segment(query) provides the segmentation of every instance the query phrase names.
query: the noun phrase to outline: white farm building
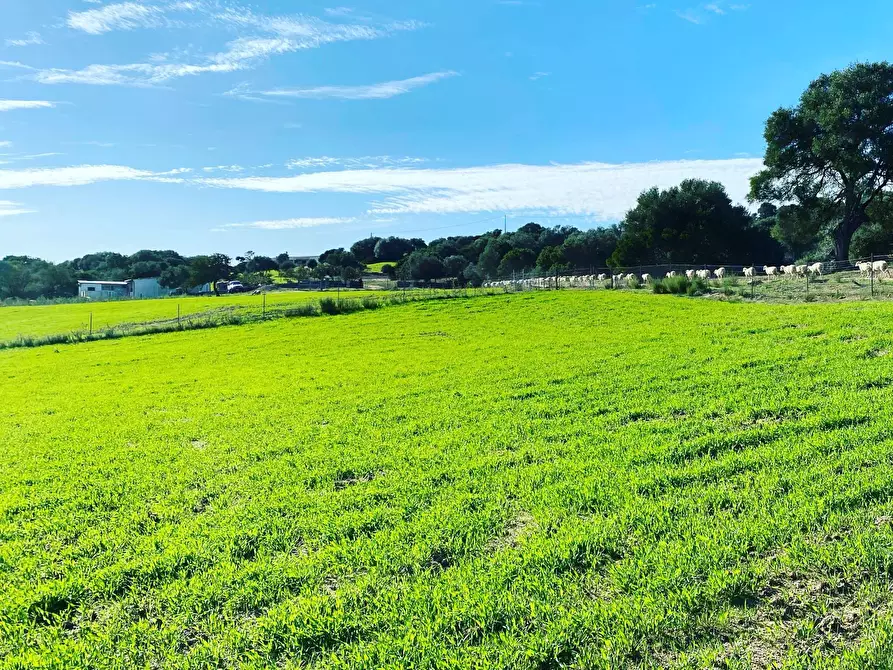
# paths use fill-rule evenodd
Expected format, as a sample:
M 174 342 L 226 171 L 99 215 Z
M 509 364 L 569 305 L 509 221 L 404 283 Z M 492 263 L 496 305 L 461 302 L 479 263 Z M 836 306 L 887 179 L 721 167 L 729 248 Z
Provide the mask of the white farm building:
M 155 298 L 169 295 L 170 291 L 161 287 L 158 278 L 142 278 L 120 281 L 78 280 L 78 295 L 83 298 L 99 300 L 121 298 Z

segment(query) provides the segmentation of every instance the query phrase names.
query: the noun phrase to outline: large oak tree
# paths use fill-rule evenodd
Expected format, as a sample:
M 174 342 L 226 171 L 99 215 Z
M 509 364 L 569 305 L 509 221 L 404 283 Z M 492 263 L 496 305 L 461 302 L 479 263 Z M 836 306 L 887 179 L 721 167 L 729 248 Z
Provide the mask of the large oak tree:
M 855 65 L 820 77 L 809 86 L 796 107 L 779 109 L 770 116 L 765 129 L 766 148 L 765 169 L 752 179 L 750 196 L 753 201 L 772 201 L 791 204 L 809 210 L 822 210 L 836 213 L 828 226 L 837 260 L 848 260 L 853 234 L 870 220 L 870 206 L 891 184 L 893 161 L 893 65 L 885 62 Z

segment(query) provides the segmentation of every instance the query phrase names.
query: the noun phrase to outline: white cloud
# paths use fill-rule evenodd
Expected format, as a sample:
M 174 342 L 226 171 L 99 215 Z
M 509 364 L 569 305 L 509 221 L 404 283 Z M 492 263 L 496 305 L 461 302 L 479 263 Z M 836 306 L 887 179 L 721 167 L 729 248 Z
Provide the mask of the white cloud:
M 182 182 L 182 179 L 172 179 L 168 176 L 177 172 L 156 173 L 123 166 L 105 165 L 83 165 L 77 166 L 50 168 L 40 168 L 21 170 L 0 170 L 0 190 L 26 188 L 40 186 L 78 186 L 107 181 L 145 180 Z
M 539 80 L 539 79 L 551 76 L 551 72 L 545 72 L 539 71 L 530 76 L 529 79 L 533 81 Z
M 352 100 L 384 99 L 408 93 L 415 89 L 429 85 L 450 77 L 458 76 L 458 72 L 450 71 L 442 71 L 406 79 L 369 85 L 351 86 L 324 86 L 300 89 L 277 89 L 259 92 L 264 96 L 322 99 L 330 98 Z
M 7 148 L 11 146 L 12 146 L 12 142 L 10 141 L 0 141 L 0 148 Z
M 132 30 L 136 28 L 158 27 L 163 24 L 164 10 L 158 7 L 135 2 L 124 2 L 111 4 L 98 8 L 78 12 L 70 10 L 67 25 L 73 29 L 96 35 L 115 30 Z
M 54 107 L 56 103 L 48 101 L 26 100 L 18 100 L 0 99 L 0 112 L 4 112 L 25 109 L 50 108 Z
M 227 224 L 217 229 L 219 231 L 228 229 L 243 228 L 270 230 L 280 230 L 316 227 L 328 225 L 353 223 L 356 219 L 352 218 L 330 217 L 318 217 L 316 218 L 296 218 L 280 220 L 275 220 L 257 221 L 246 223 Z
M 272 56 L 320 47 L 329 43 L 383 38 L 400 31 L 415 30 L 424 25 L 415 21 L 392 22 L 379 26 L 332 23 L 313 17 L 298 15 L 280 17 L 259 15 L 246 8 L 228 5 L 223 9 L 216 3 L 195 0 L 191 2 L 176 2 L 164 6 L 125 2 L 69 14 L 69 26 L 95 35 L 110 31 L 176 24 L 166 13 L 175 12 L 200 12 L 212 23 L 258 31 L 259 35 L 243 36 L 228 43 L 223 51 L 192 61 L 183 53 L 155 54 L 146 62 L 123 64 L 92 64 L 77 70 L 59 68 L 37 69 L 15 64 L 33 71 L 30 78 L 45 84 L 119 85 L 145 87 L 162 85 L 176 78 L 207 73 L 228 73 L 251 69 Z
M 640 193 L 653 186 L 670 187 L 687 178 L 703 178 L 723 182 L 734 200 L 744 203 L 749 187 L 749 178 L 762 167 L 761 159 L 732 159 L 728 160 L 698 160 L 629 164 L 588 163 L 565 165 L 501 165 L 455 169 L 379 169 L 320 172 L 286 177 L 258 177 L 203 179 L 199 182 L 214 187 L 285 193 L 337 192 L 387 196 L 384 200 L 373 204 L 371 212 L 387 214 L 436 213 L 440 214 L 515 211 L 542 212 L 557 215 L 587 215 L 599 220 L 619 220 L 634 203 Z
M 26 214 L 35 213 L 35 210 L 26 209 L 19 203 L 11 201 L 0 200 L 0 218 Z
M 371 168 L 416 165 L 429 162 L 427 158 L 409 157 L 393 157 L 384 155 L 382 156 L 369 156 L 345 158 L 337 158 L 325 156 L 317 157 L 310 157 L 289 160 L 286 164 L 287 168 L 297 170 L 308 170 L 336 166 L 343 166 L 350 169 Z
M 22 39 L 6 39 L 5 42 L 6 46 L 15 47 L 22 47 L 34 45 L 41 45 L 45 43 L 40 33 L 34 31 L 26 32 L 26 37 Z
M 679 18 L 699 26 L 705 22 L 705 18 L 695 10 L 689 9 L 687 10 L 677 10 L 676 14 Z
M 706 23 L 710 16 L 722 16 L 726 15 L 730 12 L 735 12 L 746 11 L 751 5 L 729 3 L 728 0 L 715 0 L 693 8 L 689 8 L 685 10 L 676 10 L 677 17 L 694 24 L 699 25 Z
M 325 13 L 330 16 L 340 17 L 341 16 L 348 16 L 354 12 L 353 8 L 347 7 L 336 7 L 332 8 L 326 8 Z

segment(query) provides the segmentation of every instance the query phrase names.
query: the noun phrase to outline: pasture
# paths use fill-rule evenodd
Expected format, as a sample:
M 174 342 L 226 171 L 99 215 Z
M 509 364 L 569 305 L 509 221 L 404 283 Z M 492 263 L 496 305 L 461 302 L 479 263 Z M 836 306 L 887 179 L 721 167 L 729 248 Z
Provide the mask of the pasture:
M 188 332 L 0 352 L 0 667 L 616 668 L 887 667 L 893 664 L 893 304 L 881 302 L 793 305 L 724 302 L 627 291 L 557 291 L 415 303 L 323 319 L 279 320 L 213 331 L 232 346 L 209 347 L 208 332 Z
M 0 342 L 20 336 L 40 336 L 88 329 L 92 312 L 94 330 L 125 324 L 137 324 L 176 320 L 179 306 L 181 316 L 186 317 L 227 312 L 240 313 L 251 312 L 262 313 L 263 296 L 244 293 L 231 295 L 194 297 L 190 296 L 154 299 L 107 301 L 63 304 L 15 306 L 0 307 Z M 327 291 L 293 291 L 273 292 L 266 294 L 266 304 L 269 309 L 283 309 L 318 300 L 322 297 L 333 297 L 339 292 L 331 289 Z M 341 290 L 341 296 L 356 298 L 377 294 L 373 291 Z

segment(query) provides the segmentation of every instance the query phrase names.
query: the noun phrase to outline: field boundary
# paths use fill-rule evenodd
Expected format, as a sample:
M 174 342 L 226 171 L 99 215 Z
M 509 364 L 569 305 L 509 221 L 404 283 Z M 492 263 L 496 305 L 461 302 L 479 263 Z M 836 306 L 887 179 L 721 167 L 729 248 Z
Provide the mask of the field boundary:
M 332 316 L 341 315 L 411 303 L 453 299 L 465 299 L 506 294 L 504 289 L 462 289 L 421 293 L 398 293 L 384 297 L 368 296 L 361 298 L 338 298 L 324 297 L 319 300 L 285 308 L 268 308 L 264 306 L 261 312 L 235 312 L 226 308 L 159 321 L 119 324 L 92 330 L 84 329 L 44 335 L 20 335 L 10 340 L 0 341 L 0 350 L 69 344 L 75 344 L 173 332 L 180 332 L 259 323 L 275 319 Z

